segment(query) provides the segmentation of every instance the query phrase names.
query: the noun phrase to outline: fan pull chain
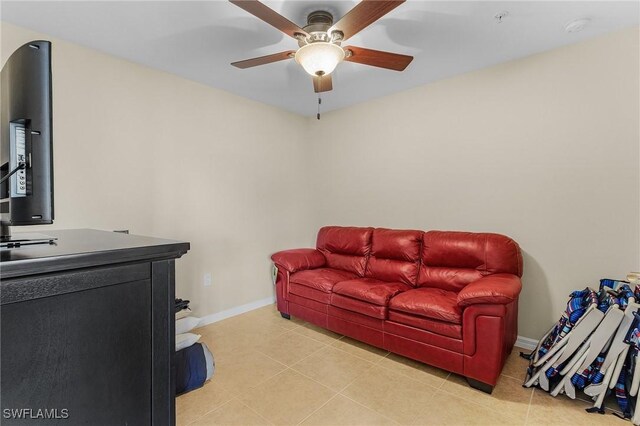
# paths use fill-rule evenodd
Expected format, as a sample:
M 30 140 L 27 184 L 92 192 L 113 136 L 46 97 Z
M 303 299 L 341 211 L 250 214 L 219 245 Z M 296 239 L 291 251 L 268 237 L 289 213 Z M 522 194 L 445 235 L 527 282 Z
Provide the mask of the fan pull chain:
M 323 84 L 323 78 L 322 80 L 323 75 L 322 73 L 318 73 L 318 99 L 317 116 L 317 120 L 320 120 L 321 116 L 320 114 L 321 100 L 321 96 Z

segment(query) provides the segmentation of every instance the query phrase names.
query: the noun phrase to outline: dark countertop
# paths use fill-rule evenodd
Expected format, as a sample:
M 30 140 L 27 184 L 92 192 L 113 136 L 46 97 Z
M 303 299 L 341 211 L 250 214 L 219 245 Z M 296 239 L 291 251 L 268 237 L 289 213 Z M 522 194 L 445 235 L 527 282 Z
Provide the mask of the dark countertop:
M 47 230 L 40 233 L 58 238 L 54 244 L 29 245 L 0 251 L 0 279 L 9 278 L 118 263 L 141 261 L 152 259 L 156 260 L 178 258 L 185 254 L 190 248 L 190 243 L 135 235 L 88 229 L 74 229 L 72 230 Z

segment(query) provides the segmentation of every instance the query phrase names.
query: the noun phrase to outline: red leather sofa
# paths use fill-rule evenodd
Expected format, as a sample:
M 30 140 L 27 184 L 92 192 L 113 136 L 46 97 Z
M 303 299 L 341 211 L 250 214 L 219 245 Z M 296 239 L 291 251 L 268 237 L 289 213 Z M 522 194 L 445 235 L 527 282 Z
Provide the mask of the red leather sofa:
M 297 249 L 278 252 L 271 257 L 278 270 L 276 284 L 277 306 L 283 317 L 288 318 L 292 315 L 319 326 L 401 355 L 465 376 L 471 386 L 490 393 L 516 340 L 517 333 L 518 297 L 521 290 L 522 258 L 518 244 L 507 236 L 485 233 L 401 230 L 330 226 L 321 228 L 318 234 L 316 249 Z

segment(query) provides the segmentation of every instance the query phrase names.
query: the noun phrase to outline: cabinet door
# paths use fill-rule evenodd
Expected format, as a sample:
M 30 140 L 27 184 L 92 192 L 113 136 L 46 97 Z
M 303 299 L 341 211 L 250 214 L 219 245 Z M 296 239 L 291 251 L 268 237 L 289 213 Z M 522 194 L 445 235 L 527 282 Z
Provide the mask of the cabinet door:
M 139 280 L 5 305 L 0 308 L 1 358 L 1 424 L 30 424 L 151 425 L 151 280 Z M 49 410 L 47 415 L 68 416 L 67 420 L 40 418 L 36 420 L 12 420 L 7 418 L 7 409 L 31 409 L 30 416 L 37 416 L 40 408 Z

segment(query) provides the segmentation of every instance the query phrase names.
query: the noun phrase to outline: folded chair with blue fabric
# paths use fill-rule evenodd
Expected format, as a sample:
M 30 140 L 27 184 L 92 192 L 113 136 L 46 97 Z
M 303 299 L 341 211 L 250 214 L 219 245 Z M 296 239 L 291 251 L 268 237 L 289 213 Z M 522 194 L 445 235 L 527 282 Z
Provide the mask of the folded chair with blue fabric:
M 571 398 L 576 398 L 576 392 L 581 390 L 594 400 L 594 405 L 586 411 L 603 414 L 606 395 L 614 395 L 623 418 L 632 419 L 633 425 L 640 426 L 640 410 L 634 410 L 640 401 L 640 364 L 637 357 L 640 352 L 640 302 L 640 285 L 633 290 L 628 282 L 602 279 L 597 293 L 590 288 L 572 293 L 561 319 L 545 335 L 539 342 L 534 352 L 529 356 L 530 362 L 524 386 L 537 386 L 548 391 L 551 387 L 553 396 L 564 393 Z
M 604 314 L 604 318 L 600 322 L 589 338 L 585 341 L 577 352 L 566 362 L 566 366 L 559 373 L 564 376 L 551 392 L 553 396 L 564 393 L 572 399 L 576 398 L 576 388 L 582 390 L 594 380 L 602 381 L 603 377 L 599 373 L 617 330 L 624 316 L 624 312 L 620 308 L 620 303 L 617 294 L 606 288 L 601 288 L 598 294 L 598 310 Z
M 627 375 L 623 374 L 623 368 L 627 362 L 627 356 L 630 346 L 626 338 L 634 321 L 634 313 L 638 311 L 640 305 L 636 303 L 637 297 L 626 282 L 607 280 L 602 280 L 602 284 L 611 287 L 617 294 L 620 306 L 624 311 L 624 316 L 613 338 L 607 351 L 599 356 L 598 361 L 602 360 L 598 366 L 598 370 L 588 385 L 584 387 L 584 393 L 594 399 L 594 406 L 588 411 L 604 413 L 604 399 L 616 386 L 620 386 L 620 380 L 624 381 Z M 621 409 L 628 404 L 623 400 Z
M 566 366 L 566 362 L 570 359 L 593 332 L 604 317 L 604 313 L 599 310 L 597 293 L 588 287 L 583 290 L 571 293 L 566 309 L 559 321 L 541 340 L 531 358 L 524 385 L 526 387 L 538 385 L 545 390 L 549 390 L 550 379 L 554 380 L 560 371 Z
M 625 364 L 615 385 L 615 393 L 618 404 L 623 411 L 626 417 L 631 417 L 634 425 L 640 426 L 640 410 L 634 410 L 640 402 L 640 395 L 638 395 L 638 389 L 640 386 L 640 369 L 638 361 L 638 355 L 640 351 L 640 314 L 635 311 L 633 322 L 625 339 L 629 346 L 628 353 Z M 636 299 L 640 298 L 639 290 L 636 286 Z

